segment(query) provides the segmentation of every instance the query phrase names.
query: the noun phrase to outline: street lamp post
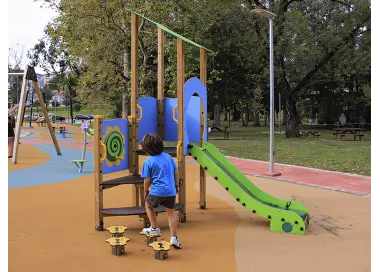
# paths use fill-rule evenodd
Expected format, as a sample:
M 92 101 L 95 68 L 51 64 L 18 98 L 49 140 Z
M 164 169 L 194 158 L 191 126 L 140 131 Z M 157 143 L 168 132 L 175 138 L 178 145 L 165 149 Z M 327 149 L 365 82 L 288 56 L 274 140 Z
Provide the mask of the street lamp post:
M 282 118 L 281 114 L 282 116 L 281 107 L 281 94 L 279 91 L 279 132 L 281 135 L 281 116 Z
M 258 15 L 265 18 L 269 19 L 269 36 L 270 58 L 270 143 L 269 158 L 270 164 L 269 175 L 273 176 L 277 176 L 281 173 L 275 173 L 274 170 L 274 73 L 273 40 L 273 21 L 276 16 L 275 14 L 266 10 L 260 9 L 254 9 L 253 11 Z

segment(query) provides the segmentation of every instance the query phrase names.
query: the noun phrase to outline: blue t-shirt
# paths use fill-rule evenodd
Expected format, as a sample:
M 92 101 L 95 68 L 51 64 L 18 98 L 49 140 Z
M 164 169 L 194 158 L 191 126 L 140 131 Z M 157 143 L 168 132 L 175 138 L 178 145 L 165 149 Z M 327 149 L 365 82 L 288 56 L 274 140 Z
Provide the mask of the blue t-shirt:
M 151 188 L 149 193 L 154 196 L 163 197 L 176 196 L 175 180 L 174 171 L 179 169 L 178 168 L 172 157 L 168 154 L 163 152 L 159 155 L 149 156 L 143 164 L 141 177 L 151 179 Z

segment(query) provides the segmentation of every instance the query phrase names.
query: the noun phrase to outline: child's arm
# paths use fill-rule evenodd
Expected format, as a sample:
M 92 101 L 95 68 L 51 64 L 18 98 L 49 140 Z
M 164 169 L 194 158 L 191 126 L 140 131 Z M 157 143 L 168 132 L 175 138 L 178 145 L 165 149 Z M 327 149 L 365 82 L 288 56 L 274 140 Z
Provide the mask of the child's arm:
M 144 198 L 145 200 L 149 192 L 149 188 L 151 183 L 151 179 L 148 177 L 149 178 L 144 178 L 144 192 L 145 196 Z
M 174 171 L 175 181 L 175 185 L 177 194 L 178 194 L 179 180 L 179 174 L 178 170 L 176 170 Z

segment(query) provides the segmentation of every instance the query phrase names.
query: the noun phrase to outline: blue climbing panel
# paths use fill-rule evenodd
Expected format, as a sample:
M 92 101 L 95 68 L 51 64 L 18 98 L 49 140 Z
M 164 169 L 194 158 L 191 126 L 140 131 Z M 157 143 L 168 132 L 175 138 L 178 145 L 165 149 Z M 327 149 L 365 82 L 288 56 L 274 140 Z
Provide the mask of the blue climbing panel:
M 143 98 L 139 97 L 138 100 L 138 104 L 142 109 L 142 115 L 139 108 L 138 111 L 138 118 L 140 119 L 138 122 L 138 143 L 140 144 L 144 136 L 145 135 L 149 133 L 158 133 L 158 101 L 156 98 L 152 97 L 145 97 Z
M 178 126 L 177 122 L 173 119 L 173 110 L 174 106 L 178 104 L 178 99 L 176 98 L 164 98 L 164 141 L 178 141 Z M 174 111 L 174 118 L 178 119 L 178 109 L 177 107 Z
M 189 101 L 188 108 L 187 113 L 186 111 L 187 119 L 185 126 L 187 129 L 189 140 L 191 142 L 200 142 L 200 129 L 201 131 L 200 124 L 200 108 L 201 110 L 200 98 L 196 96 L 192 96 Z
M 193 139 L 197 140 L 194 142 L 199 142 L 200 136 L 200 105 L 200 101 L 202 101 L 204 116 L 205 117 L 203 121 L 204 128 L 203 133 L 203 140 L 205 143 L 208 139 L 207 126 L 207 95 L 206 88 L 201 81 L 197 77 L 193 77 L 186 82 L 184 86 L 184 155 L 188 155 L 188 150 L 187 146 Z M 197 131 L 193 132 L 197 123 L 198 127 Z

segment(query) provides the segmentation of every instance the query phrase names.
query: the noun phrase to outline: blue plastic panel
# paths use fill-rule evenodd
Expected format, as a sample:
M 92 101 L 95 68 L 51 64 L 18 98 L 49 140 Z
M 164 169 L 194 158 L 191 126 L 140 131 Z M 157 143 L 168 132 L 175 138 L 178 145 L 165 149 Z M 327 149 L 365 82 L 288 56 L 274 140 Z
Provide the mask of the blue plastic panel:
M 195 118 L 196 114 L 200 115 L 200 111 L 194 111 L 195 103 L 196 103 L 193 97 L 194 94 L 198 95 L 201 100 L 203 105 L 204 115 L 205 116 L 204 121 L 204 125 L 203 140 L 205 143 L 208 139 L 208 135 L 207 130 L 208 130 L 207 123 L 207 95 L 206 88 L 201 81 L 197 77 L 193 77 L 186 82 L 184 86 L 184 155 L 188 155 L 188 149 L 187 145 L 188 145 L 190 141 L 190 137 L 192 134 L 191 129 L 194 125 L 191 123 L 196 123 L 196 121 L 191 121 L 191 119 L 196 120 Z M 192 103 L 189 102 L 193 99 L 194 102 Z M 200 133 L 198 129 L 198 136 Z M 199 127 L 200 125 L 198 121 Z
M 191 142 L 199 142 L 200 140 L 200 98 L 195 96 L 192 96 L 189 101 L 188 108 L 187 112 L 186 113 L 188 116 L 186 125 L 185 125 L 187 129 L 189 140 Z
M 103 142 L 106 147 L 106 158 L 103 162 L 103 174 L 107 174 L 128 169 L 128 120 L 119 118 L 118 119 L 108 120 L 103 120 Z
M 141 118 L 138 123 L 138 143 L 140 144 L 144 136 L 145 135 L 149 133 L 158 133 L 158 101 L 156 98 L 152 97 L 139 97 L 138 99 L 138 103 L 139 105 L 142 109 L 142 116 L 139 108 L 138 111 L 138 118 Z
M 164 140 L 167 141 L 178 141 L 178 126 L 177 122 L 173 119 L 173 110 L 174 106 L 178 104 L 178 99 L 176 98 L 164 98 Z M 176 108 L 174 114 L 175 112 L 175 118 L 178 119 L 178 109 Z

